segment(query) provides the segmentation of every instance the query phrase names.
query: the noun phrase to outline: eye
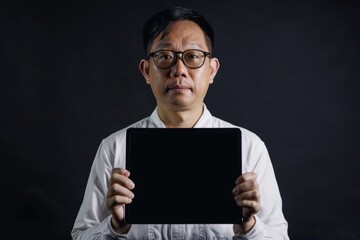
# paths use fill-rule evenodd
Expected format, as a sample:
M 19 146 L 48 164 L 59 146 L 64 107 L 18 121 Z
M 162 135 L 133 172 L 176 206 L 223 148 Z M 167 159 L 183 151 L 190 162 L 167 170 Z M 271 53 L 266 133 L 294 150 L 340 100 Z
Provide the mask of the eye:
M 195 59 L 199 58 L 199 56 L 195 54 L 191 54 L 193 55 L 189 55 L 188 58 Z
M 186 52 L 185 56 L 183 57 L 185 57 L 187 61 L 196 61 L 200 59 L 201 57 L 202 59 L 202 52 L 198 51 L 194 51 L 196 50 L 192 51 Z
M 162 61 L 169 61 L 173 59 L 174 57 L 173 58 L 173 53 L 169 51 L 161 51 L 157 52 L 154 56 L 157 60 Z

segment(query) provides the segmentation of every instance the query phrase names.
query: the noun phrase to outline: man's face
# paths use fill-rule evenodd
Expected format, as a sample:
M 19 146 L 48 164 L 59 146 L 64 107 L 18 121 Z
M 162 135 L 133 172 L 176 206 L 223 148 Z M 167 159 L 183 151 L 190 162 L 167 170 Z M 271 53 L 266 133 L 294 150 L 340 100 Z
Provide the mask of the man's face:
M 191 69 L 185 66 L 180 57 L 174 66 L 168 69 L 159 69 L 154 63 L 153 59 L 141 60 L 139 67 L 145 77 L 146 81 L 150 85 L 157 102 L 158 107 L 173 110 L 190 110 L 196 108 L 201 107 L 209 86 L 213 81 L 219 66 L 218 59 L 206 57 L 202 67 L 195 69 Z M 209 50 L 206 44 L 204 33 L 198 25 L 191 21 L 186 20 L 173 23 L 166 31 L 165 37 L 162 33 L 153 41 L 150 51 L 165 50 L 184 51 L 190 49 L 197 49 L 208 52 Z

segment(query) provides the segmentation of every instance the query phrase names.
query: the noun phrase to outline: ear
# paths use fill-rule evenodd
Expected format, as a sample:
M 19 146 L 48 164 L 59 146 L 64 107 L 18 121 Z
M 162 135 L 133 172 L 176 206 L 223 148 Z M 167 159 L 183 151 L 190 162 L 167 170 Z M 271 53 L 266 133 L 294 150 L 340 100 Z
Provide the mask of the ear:
M 211 58 L 210 61 L 210 84 L 213 83 L 215 77 L 217 73 L 219 68 L 220 68 L 220 63 L 218 59 L 216 58 Z
M 149 69 L 149 61 L 144 59 L 142 59 L 139 64 L 139 68 L 145 79 L 147 84 L 150 84 Z

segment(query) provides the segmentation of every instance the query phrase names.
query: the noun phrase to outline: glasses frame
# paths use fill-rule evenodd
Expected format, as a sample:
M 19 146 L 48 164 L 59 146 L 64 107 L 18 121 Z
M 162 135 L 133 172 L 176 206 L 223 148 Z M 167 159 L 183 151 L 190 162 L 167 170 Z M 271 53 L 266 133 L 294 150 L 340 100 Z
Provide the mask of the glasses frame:
M 208 52 L 198 49 L 190 49 L 183 51 L 179 51 L 169 50 L 161 49 L 163 50 L 159 50 L 152 52 L 151 51 L 148 55 L 148 58 L 152 58 L 154 63 L 157 68 L 162 69 L 169 69 L 173 67 L 177 62 L 179 58 L 180 58 L 185 66 L 190 69 L 196 69 L 201 68 L 204 64 L 207 56 L 209 56 L 209 58 L 212 58 L 212 56 L 210 52 Z M 193 50 L 201 52 L 205 55 L 204 56 L 203 61 L 201 65 L 197 67 L 191 67 L 187 65 L 184 59 L 184 53 L 191 51 L 195 51 Z M 154 55 L 159 52 L 163 52 L 161 51 L 168 51 L 173 53 L 174 54 L 174 58 L 172 63 L 171 63 L 169 67 L 163 68 L 165 67 L 159 67 L 156 62 L 154 58 Z M 181 57 L 177 56 L 181 53 Z

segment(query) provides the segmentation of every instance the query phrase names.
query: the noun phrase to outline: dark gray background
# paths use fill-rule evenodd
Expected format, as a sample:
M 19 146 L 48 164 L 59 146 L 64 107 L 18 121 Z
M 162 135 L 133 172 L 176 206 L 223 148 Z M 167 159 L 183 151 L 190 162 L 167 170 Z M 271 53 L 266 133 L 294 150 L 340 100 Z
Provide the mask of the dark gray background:
M 138 69 L 138 62 L 143 56 L 141 29 L 145 20 L 156 11 L 174 5 L 193 7 L 207 17 L 214 27 L 216 34 L 214 55 L 220 59 L 221 68 L 206 98 L 206 104 L 214 115 L 255 132 L 265 141 L 271 155 L 283 199 L 284 213 L 289 223 L 289 234 L 292 239 L 360 239 L 360 214 L 359 161 L 360 150 L 359 124 L 360 36 L 359 31 L 360 1 L 174 1 L 155 1 L 101 1 L 97 3 L 68 1 L 9 1 L 0 3 L 1 35 L 0 85 L 1 89 L 1 177 L 5 186 L 2 193 L 5 223 L 16 228 L 16 232 L 6 231 L 12 238 L 51 239 L 70 239 L 71 228 L 81 202 L 92 161 L 102 138 L 150 114 L 156 105 L 151 93 Z

